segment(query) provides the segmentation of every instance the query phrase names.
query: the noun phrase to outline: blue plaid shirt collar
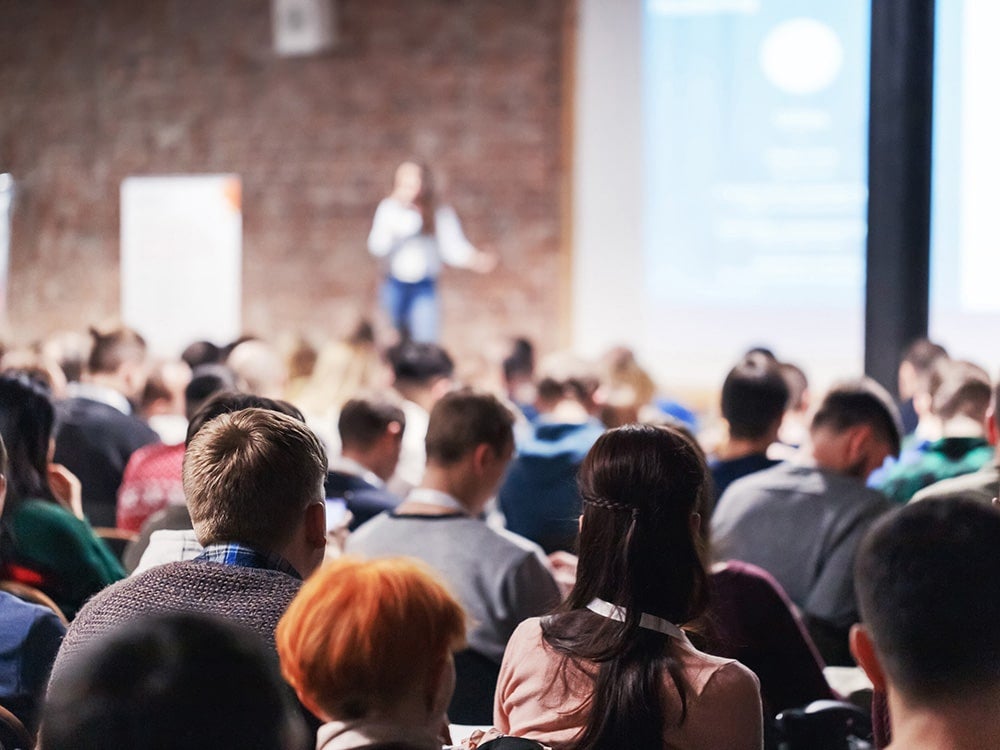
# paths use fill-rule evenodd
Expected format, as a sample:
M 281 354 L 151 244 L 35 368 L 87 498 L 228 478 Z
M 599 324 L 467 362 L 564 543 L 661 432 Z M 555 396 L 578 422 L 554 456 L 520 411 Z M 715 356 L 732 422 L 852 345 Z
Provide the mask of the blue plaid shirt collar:
M 288 561 L 278 554 L 262 552 L 246 545 L 235 542 L 208 545 L 195 560 L 206 562 L 211 562 L 242 567 L 265 569 L 279 571 L 300 580 L 302 576 Z

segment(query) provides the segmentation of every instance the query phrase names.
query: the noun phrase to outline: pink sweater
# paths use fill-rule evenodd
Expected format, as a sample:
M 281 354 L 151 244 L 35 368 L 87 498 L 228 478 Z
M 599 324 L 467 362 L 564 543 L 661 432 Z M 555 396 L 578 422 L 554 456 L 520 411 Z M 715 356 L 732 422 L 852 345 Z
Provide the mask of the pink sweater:
M 542 639 L 540 621 L 533 618 L 522 623 L 511 637 L 504 656 L 495 699 L 494 724 L 502 733 L 535 739 L 558 750 L 573 740 L 585 723 L 584 703 L 592 687 L 592 679 L 567 662 L 566 688 L 556 672 L 561 659 Z M 687 687 L 687 718 L 681 727 L 674 725 L 680 713 L 680 699 L 668 675 L 663 675 L 670 699 L 663 750 L 759 750 L 762 746 L 762 711 L 758 680 L 752 672 L 738 662 L 708 655 L 697 650 L 686 640 L 671 642 L 680 661 Z

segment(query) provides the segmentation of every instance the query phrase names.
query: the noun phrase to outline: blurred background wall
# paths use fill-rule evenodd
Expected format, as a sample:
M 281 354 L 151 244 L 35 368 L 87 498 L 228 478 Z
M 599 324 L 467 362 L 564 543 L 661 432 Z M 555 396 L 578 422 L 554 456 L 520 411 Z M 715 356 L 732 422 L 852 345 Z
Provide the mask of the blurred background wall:
M 501 266 L 487 277 L 449 270 L 443 279 L 444 343 L 464 355 L 482 344 L 480 331 L 529 332 L 544 349 L 556 345 L 566 300 L 561 274 L 565 175 L 566 27 L 570 4 L 561 0 L 336 0 L 338 42 L 330 52 L 303 58 L 281 58 L 273 50 L 271 4 L 268 0 L 36 0 L 3 3 L 0 26 L 0 170 L 12 173 L 17 189 L 13 213 L 8 334 L 18 342 L 119 314 L 119 186 L 128 175 L 234 173 L 243 180 L 243 328 L 265 336 L 288 329 L 316 336 L 343 335 L 361 315 L 373 313 L 379 269 L 364 247 L 374 207 L 390 186 L 394 167 L 413 155 L 432 164 L 474 244 L 500 254 Z

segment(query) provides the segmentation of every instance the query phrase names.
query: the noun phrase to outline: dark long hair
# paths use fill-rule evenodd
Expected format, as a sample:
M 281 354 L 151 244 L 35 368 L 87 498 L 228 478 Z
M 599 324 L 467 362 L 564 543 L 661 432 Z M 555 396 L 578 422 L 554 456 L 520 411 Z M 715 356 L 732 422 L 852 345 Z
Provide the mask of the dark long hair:
M 574 750 L 594 750 L 611 747 L 661 747 L 666 725 L 676 717 L 667 716 L 664 673 L 669 674 L 680 697 L 679 725 L 686 717 L 687 691 L 670 637 L 638 626 L 644 612 L 680 625 L 697 620 L 707 605 L 708 582 L 700 541 L 691 525 L 708 474 L 703 457 L 688 437 L 670 428 L 631 424 L 605 433 L 588 452 L 579 471 L 579 489 L 584 502 L 576 586 L 558 612 L 543 622 L 543 638 L 562 657 L 561 674 L 570 662 L 595 680 L 584 728 L 572 746 Z M 626 609 L 624 623 L 589 612 L 586 607 L 596 597 Z
M 3 516 L 8 517 L 24 499 L 34 498 L 57 502 L 48 484 L 47 470 L 49 445 L 55 421 L 55 410 L 47 387 L 23 373 L 10 372 L 0 375 L 0 431 L 8 453 L 7 481 L 8 485 L 7 500 Z
M 437 200 L 433 175 L 428 165 L 416 160 L 415 164 L 420 168 L 421 190 L 417 197 L 417 204 L 420 209 L 422 221 L 421 233 L 427 235 L 434 235 L 436 231 L 436 222 Z

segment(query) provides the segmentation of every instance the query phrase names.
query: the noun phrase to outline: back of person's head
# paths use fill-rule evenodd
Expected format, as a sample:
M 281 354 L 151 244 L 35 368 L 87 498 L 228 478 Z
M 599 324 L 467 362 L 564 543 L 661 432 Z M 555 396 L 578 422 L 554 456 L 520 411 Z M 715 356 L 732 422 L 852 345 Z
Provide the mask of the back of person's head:
M 347 401 L 342 408 L 338 420 L 338 429 L 342 446 L 346 449 L 366 450 L 372 447 L 386 432 L 394 424 L 398 426 L 398 434 L 401 435 L 405 425 L 405 414 L 396 402 L 387 395 L 371 393 L 360 395 Z
M 90 354 L 92 343 L 91 337 L 80 332 L 61 331 L 49 335 L 42 344 L 41 349 L 43 355 L 55 361 L 63 372 L 67 382 L 76 382 L 80 381 Z
M 218 364 L 205 364 L 194 368 L 184 392 L 185 408 L 185 414 L 189 422 L 194 419 L 195 415 L 211 397 L 224 391 L 235 391 L 237 386 L 236 376 L 229 367 Z
M 190 419 L 186 436 L 185 444 L 189 445 L 192 439 L 205 424 L 221 415 L 252 408 L 266 409 L 287 415 L 300 422 L 305 423 L 305 417 L 295 406 L 285 401 L 258 396 L 253 394 L 224 390 L 211 395 L 201 406 Z
M 608 431 L 599 438 L 583 460 L 577 477 L 583 505 L 577 586 L 571 596 L 574 606 L 586 606 L 592 598 L 599 597 L 634 610 L 636 619 L 642 611 L 679 623 L 689 622 L 702 612 L 705 576 L 698 536 L 692 531 L 691 515 L 697 512 L 707 474 L 703 455 L 690 439 L 672 427 L 633 425 Z
M 201 544 L 240 542 L 264 551 L 279 550 L 290 541 L 308 506 L 321 500 L 327 465 L 325 450 L 313 432 L 300 421 L 269 409 L 250 408 L 221 415 L 206 423 L 187 444 L 183 464 L 183 486 L 194 529 Z
M 264 341 L 257 339 L 249 339 L 238 344 L 231 350 L 224 363 L 231 368 L 242 381 L 247 391 L 264 397 L 277 398 L 282 395 L 287 384 L 288 374 L 286 363 L 276 349 Z
M 788 403 L 786 408 L 791 411 L 805 411 L 808 407 L 808 400 L 807 395 L 809 388 L 808 378 L 803 370 L 795 364 L 790 362 L 780 362 L 779 368 L 789 390 L 789 396 Z
M 855 563 L 855 581 L 862 622 L 872 642 L 879 664 L 887 679 L 910 705 L 930 706 L 940 702 L 971 701 L 976 694 L 996 695 L 1000 682 L 1000 538 L 1000 509 L 971 499 L 929 499 L 900 508 L 876 523 L 859 547 Z M 853 647 L 858 654 L 857 634 L 853 635 Z
M 558 613 L 543 624 L 544 639 L 568 661 L 594 661 L 599 664 L 586 725 L 573 747 L 585 750 L 609 747 L 660 747 L 668 719 L 663 692 L 663 675 L 669 673 L 681 697 L 681 722 L 686 715 L 688 687 L 680 676 L 679 662 L 669 644 L 669 635 L 639 626 L 644 613 L 680 626 L 702 615 L 707 602 L 707 577 L 694 515 L 704 494 L 708 474 L 703 455 L 690 439 L 669 427 L 631 425 L 608 431 L 598 439 L 585 458 L 577 476 L 583 505 L 579 544 L 579 563 L 575 587 Z M 623 609 L 623 621 L 590 613 L 589 606 L 597 599 Z
M 181 359 L 187 363 L 193 370 L 203 365 L 220 364 L 224 358 L 222 350 L 218 346 L 211 342 L 206 340 L 194 341 L 186 347 L 181 355 Z
M 886 446 L 893 457 L 899 455 L 902 429 L 898 410 L 887 391 L 871 378 L 864 377 L 835 385 L 826 395 L 813 417 L 811 428 L 813 432 L 825 428 L 837 433 L 859 425 L 868 425 L 875 439 Z
M 6 474 L 7 480 L 7 507 L 11 512 L 22 499 L 55 499 L 49 487 L 47 475 L 48 454 L 55 421 L 55 410 L 48 390 L 45 385 L 23 373 L 9 372 L 0 376 L 0 433 L 7 447 L 8 461 Z
M 48 750 L 101 750 L 111 748 L 154 750 L 185 748 L 301 750 L 306 731 L 296 707 L 260 637 L 231 623 L 201 615 L 177 613 L 156 615 L 126 623 L 94 641 L 67 663 L 50 686 L 43 714 L 40 746 Z
M 944 422 L 958 417 L 964 417 L 977 423 L 984 423 L 992 395 L 992 386 L 989 376 L 985 370 L 971 362 L 954 360 L 946 360 L 939 365 L 940 381 L 934 393 L 930 411 Z
M 503 373 L 505 380 L 509 383 L 519 378 L 530 378 L 534 376 L 535 362 L 534 346 L 528 338 L 518 337 L 513 340 L 509 352 L 502 362 Z
M 513 443 L 513 413 L 494 395 L 464 388 L 446 394 L 436 403 L 430 414 L 425 442 L 427 463 L 442 466 L 450 466 L 459 462 L 479 445 L 488 445 L 498 456 L 510 449 Z
M 736 439 L 754 440 L 776 434 L 789 399 L 789 390 L 778 364 L 760 353 L 753 353 L 745 356 L 728 374 L 723 385 L 721 397 L 721 412 L 728 423 L 730 436 Z
M 185 409 L 184 392 L 192 377 L 191 368 L 181 360 L 165 360 L 156 362 L 150 369 L 139 399 L 139 410 L 146 418 L 162 414 L 183 414 Z
M 540 408 L 546 408 L 564 400 L 576 401 L 588 408 L 592 406 L 593 398 L 601 383 L 599 369 L 594 363 L 569 352 L 557 352 L 545 357 L 539 366 L 537 376 L 537 391 Z M 619 363 L 613 363 L 608 367 L 612 367 Z
M 914 340 L 904 352 L 900 362 L 898 377 L 898 386 L 901 398 L 906 399 L 920 394 L 929 392 L 935 367 L 940 361 L 948 359 L 949 355 L 944 347 L 925 338 Z
M 324 718 L 342 721 L 363 719 L 374 713 L 384 715 L 415 696 L 432 700 L 451 653 L 463 645 L 465 634 L 465 616 L 461 607 L 438 580 L 414 559 L 385 558 L 368 561 L 345 557 L 324 565 L 306 582 L 278 624 L 275 636 L 284 676 L 295 689 L 303 704 Z M 451 692 L 428 705 L 428 713 L 446 709 Z
M 101 332 L 95 328 L 90 329 L 92 344 L 87 363 L 87 372 L 91 374 L 114 374 L 119 372 L 123 366 L 140 365 L 144 362 L 146 354 L 146 343 L 142 336 L 132 329 L 122 326 Z
M 416 387 L 428 387 L 436 381 L 453 377 L 454 362 L 446 350 L 436 344 L 406 340 L 388 350 L 387 357 L 392 369 L 397 385 Z

